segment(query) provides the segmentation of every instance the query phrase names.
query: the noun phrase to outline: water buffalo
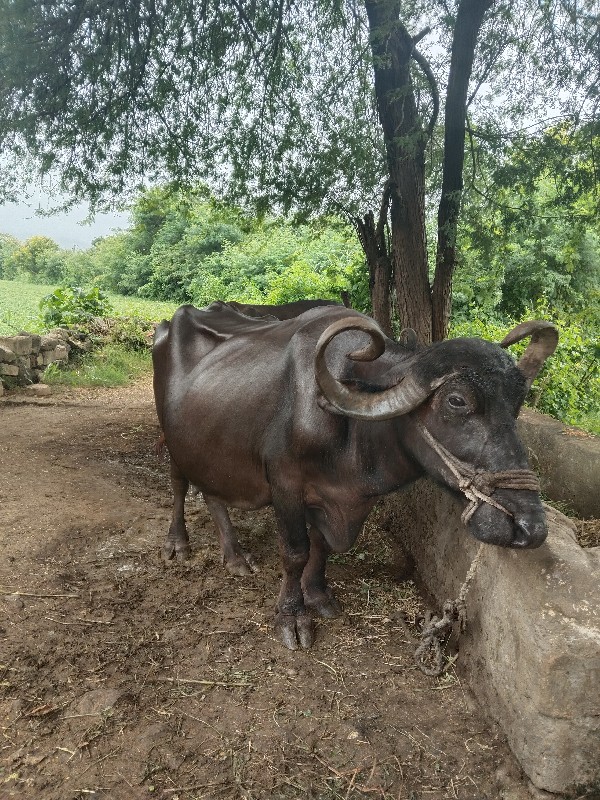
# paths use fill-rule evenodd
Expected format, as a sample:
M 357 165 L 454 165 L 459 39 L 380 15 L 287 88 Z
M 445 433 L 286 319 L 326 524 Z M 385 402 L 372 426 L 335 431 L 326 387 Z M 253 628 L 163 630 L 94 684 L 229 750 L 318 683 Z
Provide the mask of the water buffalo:
M 320 306 L 280 321 L 274 308 L 266 317 L 256 317 L 218 301 L 202 311 L 186 304 L 157 328 L 153 352 L 156 408 L 170 455 L 174 505 L 164 556 L 186 558 L 190 551 L 184 516 L 184 499 L 190 483 L 200 488 L 219 532 L 224 565 L 234 574 L 247 573 L 254 567 L 251 557 L 240 549 L 226 506 L 249 510 L 272 504 L 277 519 L 283 575 L 275 616 L 276 634 L 289 649 L 312 646 L 313 624 L 308 609 L 329 618 L 341 610 L 327 583 L 324 571 L 329 553 L 349 550 L 378 498 L 414 481 L 425 473 L 468 501 L 463 517 L 471 533 L 482 542 L 513 548 L 534 548 L 544 541 L 547 531 L 535 475 L 529 471 L 524 449 L 517 436 L 515 420 L 530 385 L 557 342 L 557 330 L 548 322 L 522 323 L 503 340 L 503 347 L 530 336 L 530 342 L 518 365 L 500 346 L 475 338 L 458 338 L 419 348 L 389 340 L 371 318 L 339 305 Z
M 341 306 L 341 304 L 331 300 L 301 300 L 275 306 L 271 305 L 260 305 L 244 304 L 234 301 L 229 301 L 227 305 L 243 314 L 255 317 L 273 316 L 280 320 L 284 320 L 294 318 L 309 310 L 319 307 L 332 306 Z

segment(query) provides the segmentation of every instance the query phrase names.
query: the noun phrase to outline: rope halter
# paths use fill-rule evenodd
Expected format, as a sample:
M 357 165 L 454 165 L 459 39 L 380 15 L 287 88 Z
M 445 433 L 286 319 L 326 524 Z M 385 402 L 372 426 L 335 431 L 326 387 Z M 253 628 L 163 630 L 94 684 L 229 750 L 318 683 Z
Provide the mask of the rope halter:
M 453 455 L 438 441 L 431 434 L 424 425 L 418 423 L 419 430 L 426 441 L 452 473 L 457 481 L 457 487 L 466 497 L 470 501 L 461 516 L 461 521 L 466 525 L 480 505 L 485 502 L 501 511 L 510 517 L 514 518 L 512 512 L 495 500 L 491 496 L 496 489 L 512 489 L 519 490 L 540 491 L 540 483 L 535 473 L 528 469 L 517 469 L 494 472 L 478 469 L 460 460 Z

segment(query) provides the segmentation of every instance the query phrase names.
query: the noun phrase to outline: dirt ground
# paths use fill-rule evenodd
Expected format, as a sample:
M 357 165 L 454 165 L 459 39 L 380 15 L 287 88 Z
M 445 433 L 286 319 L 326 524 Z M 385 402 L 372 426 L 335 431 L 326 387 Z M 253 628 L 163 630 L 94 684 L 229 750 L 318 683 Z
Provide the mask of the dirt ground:
M 281 798 L 415 800 L 519 800 L 531 796 L 502 735 L 484 715 L 452 669 L 440 679 L 425 677 L 413 664 L 414 645 L 401 620 L 416 621 L 424 608 L 412 582 L 402 582 L 394 538 L 371 521 L 353 553 L 334 559 L 329 575 L 346 612 L 342 618 L 319 622 L 315 646 L 308 652 L 288 652 L 273 638 L 272 616 L 280 575 L 272 512 L 234 515 L 243 540 L 260 565 L 260 573 L 248 578 L 231 577 L 220 565 L 215 535 L 204 506 L 190 497 L 187 518 L 194 554 L 188 564 L 163 564 L 159 552 L 171 512 L 167 463 L 151 452 L 158 434 L 149 378 L 127 389 L 58 391 L 48 399 L 30 402 L 10 393 L 0 403 L 0 800 L 16 797 L 43 800 L 167 798 L 171 800 Z

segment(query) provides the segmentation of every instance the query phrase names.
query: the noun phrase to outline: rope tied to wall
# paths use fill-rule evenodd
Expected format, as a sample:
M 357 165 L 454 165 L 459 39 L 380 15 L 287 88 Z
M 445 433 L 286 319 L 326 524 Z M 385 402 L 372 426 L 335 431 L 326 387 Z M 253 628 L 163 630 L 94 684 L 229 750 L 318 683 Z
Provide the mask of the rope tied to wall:
M 438 677 L 444 672 L 442 642 L 451 631 L 455 622 L 459 621 L 459 629 L 461 633 L 465 631 L 467 621 L 466 598 L 474 578 L 481 554 L 485 545 L 481 543 L 472 562 L 456 599 L 452 600 L 446 600 L 443 605 L 441 619 L 436 615 L 426 617 L 425 624 L 421 634 L 421 640 L 415 651 L 414 656 L 417 665 L 424 674 L 433 677 Z

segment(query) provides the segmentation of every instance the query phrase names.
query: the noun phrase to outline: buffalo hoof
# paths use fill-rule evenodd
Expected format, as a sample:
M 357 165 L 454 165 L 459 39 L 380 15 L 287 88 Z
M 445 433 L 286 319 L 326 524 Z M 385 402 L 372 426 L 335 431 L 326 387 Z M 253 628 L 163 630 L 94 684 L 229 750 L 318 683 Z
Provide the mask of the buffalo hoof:
M 223 557 L 223 564 L 225 568 L 230 574 L 238 576 L 248 576 L 259 572 L 259 569 L 251 553 L 242 550 Z
M 180 544 L 175 542 L 167 541 L 162 550 L 162 556 L 165 561 L 170 561 L 174 559 L 178 562 L 182 562 L 188 560 L 191 555 L 191 548 L 189 543 Z
M 297 650 L 299 646 L 303 649 L 309 649 L 312 645 L 314 641 L 314 625 L 310 616 L 305 613 L 297 615 L 289 615 L 278 613 L 275 618 L 275 631 L 277 636 L 284 646 L 290 650 Z
M 304 604 L 323 618 L 334 618 L 340 616 L 342 612 L 342 608 L 331 589 L 327 588 L 323 593 L 322 591 L 316 592 L 304 591 Z

